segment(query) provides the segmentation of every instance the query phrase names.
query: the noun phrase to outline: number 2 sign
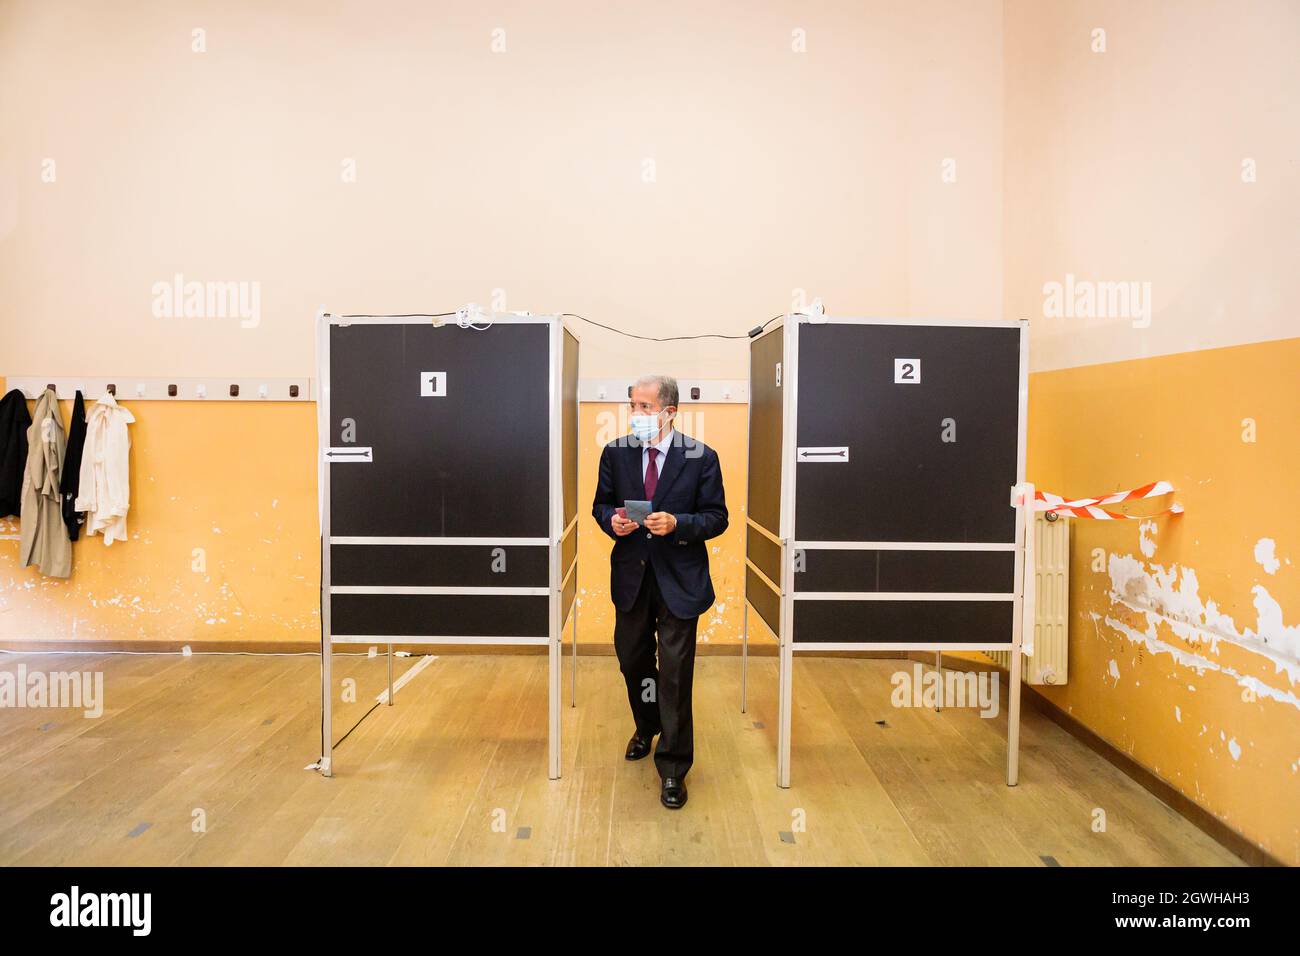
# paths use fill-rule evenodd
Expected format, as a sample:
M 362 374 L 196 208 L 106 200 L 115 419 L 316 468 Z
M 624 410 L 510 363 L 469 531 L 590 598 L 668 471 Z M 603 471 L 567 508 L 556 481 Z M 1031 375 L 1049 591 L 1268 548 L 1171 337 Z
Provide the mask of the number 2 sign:
M 920 360 L 915 358 L 894 358 L 894 384 L 919 384 L 921 380 Z

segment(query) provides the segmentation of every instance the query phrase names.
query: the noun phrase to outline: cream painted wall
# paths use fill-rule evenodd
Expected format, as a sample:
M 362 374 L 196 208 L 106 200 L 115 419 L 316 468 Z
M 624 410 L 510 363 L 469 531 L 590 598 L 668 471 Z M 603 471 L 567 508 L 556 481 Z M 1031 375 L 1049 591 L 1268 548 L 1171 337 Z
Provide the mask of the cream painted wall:
M 1289 0 L 1158 0 L 1007 0 L 1005 7 L 1005 280 L 1007 316 L 1031 319 L 1035 371 L 1291 337 L 1300 334 L 1300 132 L 1295 101 L 1300 83 L 1300 6 Z M 1046 316 L 1044 284 L 1065 283 L 1067 274 L 1088 282 L 1150 283 L 1151 315 L 1092 316 Z
M 508 309 L 575 312 L 617 327 L 661 334 L 743 333 L 797 303 L 801 289 L 842 313 L 1001 317 L 1001 2 L 667 3 L 183 3 L 11 2 L 0 5 L 0 273 L 6 375 L 312 375 L 311 317 L 320 305 L 336 312 L 428 311 L 475 301 Z M 700 377 L 744 378 L 745 342 L 708 340 L 650 348 L 585 327 L 585 374 L 630 375 L 654 366 Z M 260 282 L 260 322 L 245 329 L 238 318 L 155 318 L 152 286 L 179 273 L 188 280 Z M 944 158 L 956 159 L 957 182 L 940 181 Z M 206 53 L 191 52 L 193 29 L 205 30 Z M 806 53 L 792 52 L 795 30 L 805 31 Z M 53 159 L 56 182 L 42 182 L 44 160 Z M 355 183 L 341 181 L 346 160 L 355 160 Z M 655 181 L 642 181 L 646 161 L 654 162 Z

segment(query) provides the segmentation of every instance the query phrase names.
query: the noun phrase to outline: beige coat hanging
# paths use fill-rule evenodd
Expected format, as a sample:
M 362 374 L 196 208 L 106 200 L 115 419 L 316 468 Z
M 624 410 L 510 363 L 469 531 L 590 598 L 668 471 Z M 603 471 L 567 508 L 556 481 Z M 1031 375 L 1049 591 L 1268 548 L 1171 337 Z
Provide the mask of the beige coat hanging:
M 54 391 L 47 389 L 36 403 L 32 424 L 28 431 L 28 456 L 24 474 L 20 521 L 21 565 L 26 566 L 36 564 L 44 575 L 66 578 L 70 576 L 72 547 L 61 512 L 60 478 L 65 455 L 66 439 L 60 408 Z
M 106 545 L 127 538 L 127 515 L 130 495 L 129 464 L 130 439 L 127 426 L 135 421 L 131 411 L 117 404 L 112 394 L 107 392 L 88 410 L 86 436 L 79 481 L 79 492 L 74 506 L 76 511 L 86 512 L 85 536 L 102 534 Z

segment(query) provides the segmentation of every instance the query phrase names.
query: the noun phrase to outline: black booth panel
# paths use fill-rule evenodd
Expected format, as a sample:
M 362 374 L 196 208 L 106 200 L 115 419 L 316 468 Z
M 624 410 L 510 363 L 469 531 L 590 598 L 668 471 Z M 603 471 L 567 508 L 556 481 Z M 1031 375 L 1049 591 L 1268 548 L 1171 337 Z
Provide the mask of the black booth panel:
M 849 447 L 847 463 L 806 462 L 797 464 L 795 534 L 803 541 L 1013 542 L 1015 521 L 1009 490 L 1017 481 L 1020 330 L 1015 328 L 802 323 L 799 328 L 797 447 Z M 895 359 L 920 359 L 919 384 L 895 384 Z M 942 441 L 943 419 L 956 419 L 956 442 Z
M 577 537 L 578 529 L 576 524 L 561 541 L 560 577 L 562 578 L 576 559 L 577 549 Z
M 779 328 L 751 342 L 749 451 L 748 470 L 748 516 L 775 535 L 780 536 L 780 509 L 784 387 L 776 385 L 776 366 L 783 361 L 783 330 Z
M 370 586 L 513 587 L 549 587 L 549 549 L 545 546 L 501 545 L 349 545 L 331 544 L 331 583 L 335 585 Z
M 487 594 L 483 595 L 332 594 L 331 599 L 331 632 L 336 635 L 450 636 L 491 637 L 546 637 L 549 633 L 549 596 Z
M 563 336 L 562 397 L 561 407 L 562 421 L 562 442 L 563 523 L 566 528 L 577 514 L 579 401 L 578 396 L 578 340 L 565 328 Z
M 780 635 L 780 596 L 757 576 L 751 568 L 746 567 L 746 599 L 767 624 L 774 634 Z
M 793 615 L 794 643 L 951 644 L 1011 644 L 1014 604 L 1010 601 L 909 601 L 795 600 Z
M 748 529 L 746 540 L 747 558 L 773 582 L 778 585 L 782 585 L 781 564 L 781 546 L 752 529 Z
M 330 445 L 341 446 L 343 420 L 355 420 L 355 446 L 373 448 L 373 463 L 331 464 L 331 532 L 333 536 L 397 536 L 548 537 L 549 529 L 550 328 L 544 323 L 499 323 L 481 330 L 421 323 L 330 326 Z M 437 398 L 421 395 L 421 375 L 433 371 L 445 373 L 446 394 Z
M 796 563 L 794 590 L 798 592 L 826 592 L 849 591 L 876 592 L 962 592 L 1011 593 L 1014 589 L 1014 552 L 803 549 L 801 571 Z
M 568 583 L 564 587 L 561 594 L 561 622 L 562 624 L 568 620 L 569 614 L 576 598 L 577 578 L 576 572 L 569 577 Z

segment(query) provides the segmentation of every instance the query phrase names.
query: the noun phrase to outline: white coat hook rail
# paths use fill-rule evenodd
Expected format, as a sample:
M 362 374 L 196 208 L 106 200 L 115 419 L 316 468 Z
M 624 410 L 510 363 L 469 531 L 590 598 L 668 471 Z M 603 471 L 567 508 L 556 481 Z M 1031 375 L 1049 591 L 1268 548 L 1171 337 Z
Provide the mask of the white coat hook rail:
M 53 388 L 60 400 L 72 400 L 78 390 L 82 392 L 87 402 L 93 402 L 106 393 L 113 394 L 119 401 L 191 401 L 310 402 L 315 400 L 313 380 L 309 378 L 183 377 L 162 378 L 158 377 L 107 376 L 61 377 L 12 376 L 6 379 L 6 389 L 19 389 L 30 399 L 38 399 L 47 388 Z

